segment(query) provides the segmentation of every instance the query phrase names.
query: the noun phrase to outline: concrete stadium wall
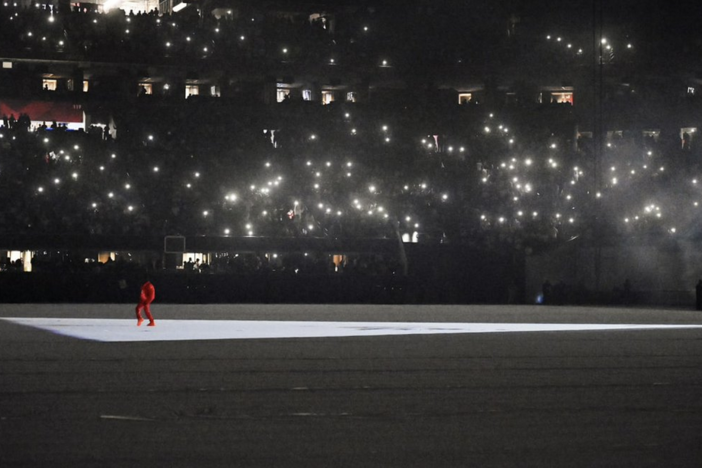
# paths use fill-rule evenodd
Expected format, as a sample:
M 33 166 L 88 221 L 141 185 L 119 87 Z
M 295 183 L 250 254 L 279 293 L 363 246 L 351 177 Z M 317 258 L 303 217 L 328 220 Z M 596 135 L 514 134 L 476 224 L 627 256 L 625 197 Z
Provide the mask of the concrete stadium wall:
M 554 285 L 561 281 L 571 288 L 589 292 L 586 297 L 595 302 L 608 302 L 613 299 L 612 295 L 623 290 L 624 283 L 628 279 L 637 303 L 643 304 L 681 306 L 694 305 L 695 285 L 702 276 L 702 247 L 690 242 L 677 242 L 658 246 L 622 246 L 597 248 L 581 246 L 575 244 L 565 245 L 554 251 L 526 257 L 525 287 L 526 303 L 535 303 L 542 290 L 542 285 L 547 280 Z M 597 276 L 597 255 L 600 255 L 599 282 Z

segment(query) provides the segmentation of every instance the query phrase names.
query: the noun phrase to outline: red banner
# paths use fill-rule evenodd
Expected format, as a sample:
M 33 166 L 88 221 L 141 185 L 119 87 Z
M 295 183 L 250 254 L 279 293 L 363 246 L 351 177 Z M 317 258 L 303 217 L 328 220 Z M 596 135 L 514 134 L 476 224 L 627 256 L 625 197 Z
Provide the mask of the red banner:
M 80 123 L 84 122 L 82 105 L 65 102 L 30 101 L 16 100 L 8 100 L 4 99 L 0 101 L 0 115 L 9 117 L 14 114 L 15 119 L 18 119 L 20 114 L 24 114 L 28 115 L 31 121 L 46 122 L 48 125 L 55 121 L 58 123 Z

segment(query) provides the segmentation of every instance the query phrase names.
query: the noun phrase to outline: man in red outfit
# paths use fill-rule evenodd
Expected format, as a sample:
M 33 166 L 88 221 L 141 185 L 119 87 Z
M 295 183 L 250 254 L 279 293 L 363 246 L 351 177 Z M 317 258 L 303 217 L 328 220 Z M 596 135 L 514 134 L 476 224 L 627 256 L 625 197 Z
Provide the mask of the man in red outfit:
M 144 320 L 141 315 L 141 309 L 143 309 L 149 321 L 148 326 L 155 326 L 155 322 L 151 313 L 150 312 L 150 304 L 155 298 L 155 289 L 152 283 L 147 280 L 141 287 L 140 299 L 138 305 L 136 306 L 137 326 L 141 326 Z

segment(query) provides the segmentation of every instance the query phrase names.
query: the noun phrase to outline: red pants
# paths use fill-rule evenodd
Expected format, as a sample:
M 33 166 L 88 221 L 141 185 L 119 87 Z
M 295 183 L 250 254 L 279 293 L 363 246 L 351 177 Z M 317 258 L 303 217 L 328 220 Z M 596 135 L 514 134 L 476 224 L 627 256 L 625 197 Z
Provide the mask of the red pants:
M 150 312 L 150 305 L 151 301 L 147 302 L 143 301 L 140 301 L 136 307 L 136 316 L 138 320 L 142 319 L 140 312 L 143 308 L 146 315 L 150 322 L 153 322 L 154 320 Z

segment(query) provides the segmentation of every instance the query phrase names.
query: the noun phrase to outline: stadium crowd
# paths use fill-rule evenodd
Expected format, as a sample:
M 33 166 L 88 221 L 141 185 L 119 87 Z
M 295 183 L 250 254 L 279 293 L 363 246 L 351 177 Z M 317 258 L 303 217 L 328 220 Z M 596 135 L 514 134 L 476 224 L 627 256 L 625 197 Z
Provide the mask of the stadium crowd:
M 409 242 L 467 242 L 477 245 L 535 247 L 580 236 L 696 235 L 699 197 L 698 156 L 693 134 L 671 129 L 647 138 L 641 133 L 611 132 L 600 151 L 586 134 L 578 135 L 570 105 L 560 105 L 535 119 L 533 110 L 493 110 L 479 104 L 435 109 L 421 101 L 389 106 L 346 103 L 285 102 L 262 109 L 237 108 L 221 102 L 188 100 L 173 108 L 138 104 L 129 109 L 115 109 L 116 134 L 97 127 L 73 132 L 55 121 L 32 127 L 32 116 L 3 116 L 0 140 L 0 234 L 148 235 L 310 237 L 400 237 Z M 300 20 L 265 17 L 253 10 L 239 15 L 197 16 L 186 12 L 170 16 L 148 13 L 61 11 L 42 6 L 25 8 L 5 1 L 0 18 L 0 52 L 14 56 L 147 63 L 171 60 L 219 58 L 285 61 L 328 64 L 331 59 L 352 65 L 362 60 L 377 65 L 383 50 L 392 50 L 393 26 L 379 26 L 366 10 L 328 35 L 332 23 L 323 17 Z M 406 47 L 408 61 L 418 49 Z

